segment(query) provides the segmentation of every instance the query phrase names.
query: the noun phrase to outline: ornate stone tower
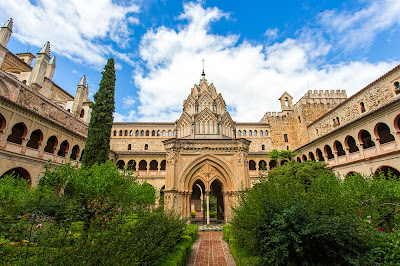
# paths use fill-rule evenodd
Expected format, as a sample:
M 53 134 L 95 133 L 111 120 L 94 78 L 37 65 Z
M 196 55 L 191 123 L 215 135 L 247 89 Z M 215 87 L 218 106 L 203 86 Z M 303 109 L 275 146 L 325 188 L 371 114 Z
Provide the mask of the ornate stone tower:
M 13 21 L 11 17 L 4 25 L 0 30 L 0 45 L 4 47 L 6 47 L 8 43 L 10 37 L 12 33 L 13 23 Z
M 72 110 L 71 110 L 74 115 L 74 116 L 78 117 L 81 115 L 83 102 L 88 100 L 88 86 L 86 83 L 86 79 L 85 75 L 84 75 L 78 84 L 76 93 L 73 104 Z
M 199 85 L 195 84 L 188 97 L 183 104 L 183 111 L 181 117 L 176 121 L 177 138 L 194 139 L 212 139 L 233 138 L 235 137 L 234 128 L 234 123 L 228 111 L 227 113 L 225 102 L 221 95 L 217 93 L 213 84 L 208 84 L 203 71 Z
M 37 55 L 36 61 L 29 78 L 28 83 L 32 88 L 38 90 L 42 87 L 47 67 L 49 62 L 50 56 L 50 42 L 46 42 L 46 43 Z
M 46 74 L 45 72 L 45 77 L 51 80 L 52 80 L 56 66 L 56 59 L 54 55 L 49 62 L 48 66 L 47 64 Z
M 184 102 L 182 115 L 176 123 L 176 137 L 163 141 L 166 154 L 165 200 L 165 207 L 179 211 L 185 217 L 189 217 L 191 209 L 200 212 L 199 208 L 205 200 L 208 206 L 210 196 L 217 198 L 217 213 L 218 219 L 229 219 L 231 206 L 236 202 L 237 193 L 243 188 L 250 187 L 250 181 L 248 167 L 248 156 L 250 141 L 242 138 L 236 140 L 235 131 L 235 124 L 226 109 L 225 103 L 221 95 L 217 93 L 213 84 L 208 85 L 204 72 L 199 84 L 195 84 L 188 97 Z M 209 215 L 206 222 L 210 222 Z

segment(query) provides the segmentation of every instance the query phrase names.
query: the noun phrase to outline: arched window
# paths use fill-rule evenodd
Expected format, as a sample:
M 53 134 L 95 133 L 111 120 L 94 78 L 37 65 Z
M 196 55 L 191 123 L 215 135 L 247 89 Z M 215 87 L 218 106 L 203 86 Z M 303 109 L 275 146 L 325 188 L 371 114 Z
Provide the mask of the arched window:
M 284 142 L 288 142 L 288 135 L 286 134 L 284 134 Z
M 67 109 L 67 112 L 70 112 L 70 109 Z
M 172 131 L 170 129 L 168 132 L 168 136 L 172 136 Z
M 328 160 L 333 159 L 334 157 L 334 155 L 333 155 L 331 147 L 329 145 L 325 145 L 324 149 L 325 151 L 325 153 L 328 158 Z
M 128 144 L 128 150 L 131 150 L 132 147 L 131 144 Z
M 257 136 L 257 130 L 254 130 L 254 136 Z
M 166 170 L 166 160 L 162 160 L 160 166 L 160 170 Z
M 148 150 L 148 144 L 145 144 L 144 146 L 144 150 Z
M 147 170 L 147 162 L 145 160 L 141 160 L 139 163 L 139 170 L 143 171 L 146 170 Z
M 383 173 L 386 178 L 390 176 L 389 175 L 392 177 L 396 177 L 398 181 L 400 177 L 400 171 L 393 167 L 389 166 L 381 166 L 375 171 L 375 175 L 379 177 L 380 173 Z
M 123 131 L 121 130 L 120 129 L 119 136 L 122 136 L 123 135 Z
M 28 171 L 25 169 L 21 167 L 17 167 L 9 170 L 3 174 L 0 178 L 3 178 L 4 176 L 13 174 L 16 177 L 25 179 L 28 183 L 30 186 L 31 184 L 31 177 Z
M 277 164 L 276 160 L 271 160 L 269 163 L 269 168 L 271 169 L 276 168 Z
M 395 93 L 398 94 L 400 94 L 400 85 L 398 81 L 397 81 L 395 82 L 394 83 Z
M 13 126 L 11 134 L 8 136 L 7 141 L 18 144 L 22 144 L 22 142 L 25 137 L 27 133 L 27 129 L 24 123 L 20 122 L 22 123 L 18 123 Z
M 313 153 L 311 152 L 309 152 L 309 158 L 311 161 L 315 161 L 315 158 Z
M 361 113 L 364 113 L 366 111 L 365 107 L 364 102 L 360 102 L 360 107 Z
M 134 160 L 130 160 L 127 165 L 127 170 L 135 171 L 136 169 L 136 162 Z
M 305 162 L 307 161 L 307 158 L 303 153 L 302 157 L 302 161 Z
M 125 162 L 123 160 L 119 160 L 117 163 L 117 165 L 119 169 L 123 169 L 125 165 Z
M 265 136 L 268 136 L 268 130 L 265 130 Z
M 298 158 L 296 159 L 298 163 L 301 163 L 301 161 L 300 157 L 296 157 Z
M 248 135 L 246 134 L 246 130 L 243 130 L 243 136 L 244 136 Z
M 133 130 L 130 130 L 129 135 L 129 136 L 133 136 Z
M 157 136 L 161 136 L 161 131 L 159 129 L 157 132 Z
M 80 118 L 83 118 L 85 113 L 84 109 L 82 109 L 80 114 Z
M 256 170 L 256 164 L 254 160 L 250 160 L 249 163 L 249 170 Z
M 76 145 L 72 148 L 70 158 L 73 160 L 77 160 L 79 152 L 79 147 L 80 146 Z
M 259 169 L 262 170 L 266 170 L 267 169 L 267 165 L 265 161 L 264 160 L 260 160 L 259 163 Z
M 341 125 L 340 124 L 340 122 L 339 117 L 336 117 L 337 126 Z
M 145 134 L 144 130 L 141 130 L 140 135 L 141 136 L 145 136 Z
M 359 134 L 360 144 L 364 145 L 363 146 L 363 149 L 367 149 L 375 146 L 375 144 L 372 140 L 371 135 L 368 131 L 364 130 L 361 130 Z
M 317 157 L 319 162 L 320 161 L 325 161 L 325 160 L 323 156 L 322 151 L 318 148 L 316 151 Z
M 282 166 L 289 161 L 286 160 L 282 160 L 281 162 L 281 166 Z
M 155 136 L 156 134 L 154 129 L 152 132 L 152 136 Z
M 69 148 L 69 144 L 67 140 L 65 140 L 61 143 L 60 148 L 57 154 L 58 156 L 65 157 L 66 153 L 67 153 Z
M 115 130 L 114 129 L 113 136 L 117 136 L 117 131 Z
M 43 134 L 41 130 L 37 129 L 31 133 L 30 139 L 27 143 L 27 147 L 33 148 L 34 149 L 38 149 L 41 144 L 41 143 L 43 139 Z
M 241 136 L 242 135 L 241 130 L 238 130 L 238 136 Z
M 394 141 L 395 140 L 394 136 L 390 133 L 390 130 L 386 123 L 379 123 L 375 128 L 376 135 L 380 138 L 379 139 L 380 144 L 383 144 Z
M 153 160 L 150 162 L 149 169 L 150 170 L 155 171 L 153 170 L 158 170 L 158 162 L 155 160 Z
M 358 152 L 359 150 L 359 149 L 356 144 L 355 139 L 351 136 L 347 136 L 345 140 L 345 144 L 348 148 L 349 149 L 349 153 L 351 153 Z
M 263 136 L 263 132 L 264 131 L 260 130 L 260 136 Z
M 254 135 L 252 134 L 252 130 L 249 130 L 249 136 L 250 136 Z
M 53 154 L 58 144 L 58 141 L 56 137 L 55 136 L 51 136 L 48 140 L 46 146 L 44 150 L 45 152 Z
M 337 152 L 338 157 L 346 155 L 346 154 L 341 143 L 342 142 L 336 141 L 335 140 L 334 146 Z
M 261 150 L 265 150 L 265 145 L 263 143 L 261 146 Z
M 162 136 L 166 136 L 166 131 L 164 129 L 162 132 Z
M 125 130 L 124 135 L 124 136 L 128 136 L 128 130 Z
M 135 132 L 135 136 L 138 137 L 139 135 L 139 130 L 136 130 Z
M 146 132 L 146 136 L 149 136 L 150 134 L 148 129 Z

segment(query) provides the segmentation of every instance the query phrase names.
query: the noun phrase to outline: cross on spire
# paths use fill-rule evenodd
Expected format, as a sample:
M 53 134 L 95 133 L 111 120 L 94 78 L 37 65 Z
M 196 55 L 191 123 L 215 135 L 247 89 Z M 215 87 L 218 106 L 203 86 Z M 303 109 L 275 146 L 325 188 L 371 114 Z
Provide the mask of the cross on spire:
M 202 77 L 205 77 L 204 66 L 205 59 L 204 58 L 201 60 L 203 65 Z

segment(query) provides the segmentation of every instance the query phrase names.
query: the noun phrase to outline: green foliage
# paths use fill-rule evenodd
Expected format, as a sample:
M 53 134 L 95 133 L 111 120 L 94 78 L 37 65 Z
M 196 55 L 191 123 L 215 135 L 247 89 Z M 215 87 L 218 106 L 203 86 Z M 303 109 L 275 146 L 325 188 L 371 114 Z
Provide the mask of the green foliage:
M 346 199 L 350 197 L 342 188 L 342 181 L 340 180 L 320 163 L 314 162 L 299 163 L 291 162 L 279 168 L 273 170 L 268 177 L 242 195 L 239 200 L 239 206 L 234 209 L 234 217 L 232 221 L 232 239 L 234 239 L 234 246 L 242 253 L 242 257 L 257 257 L 262 264 L 330 264 L 334 263 L 349 264 L 355 263 L 354 258 L 365 254 L 364 244 L 360 235 L 357 230 L 363 221 L 357 218 L 360 204 L 356 205 Z
M 27 201 L 30 197 L 30 189 L 29 185 L 24 179 L 17 177 L 13 175 L 8 175 L 0 179 L 0 218 L 15 218 L 21 215 L 26 211 L 26 207 Z
M 83 165 L 90 167 L 96 163 L 101 164 L 105 162 L 109 159 L 110 144 L 111 129 L 113 121 L 113 116 L 115 101 L 114 103 L 115 87 L 115 82 L 116 78 L 114 64 L 114 59 L 110 57 L 104 69 L 98 92 L 94 96 L 95 103 L 91 105 L 92 109 L 90 122 L 88 130 L 88 136 L 86 141 L 84 153 L 82 161 Z
M 275 160 L 277 160 L 279 158 L 285 158 L 291 160 L 296 154 L 296 153 L 290 150 L 284 150 L 278 151 L 277 149 L 273 149 L 273 150 L 269 152 L 269 157 Z
M 369 254 L 372 259 L 376 264 L 383 265 L 397 265 L 400 261 L 400 233 L 399 231 L 389 234 L 378 231 L 373 231 L 368 239 L 367 243 L 371 248 Z

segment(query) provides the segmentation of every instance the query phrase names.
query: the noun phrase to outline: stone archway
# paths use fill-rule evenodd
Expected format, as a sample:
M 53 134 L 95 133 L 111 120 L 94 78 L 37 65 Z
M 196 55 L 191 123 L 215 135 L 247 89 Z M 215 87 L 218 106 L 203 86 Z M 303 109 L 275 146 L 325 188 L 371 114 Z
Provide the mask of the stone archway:
M 206 213 L 205 217 L 208 225 L 210 223 L 210 219 L 216 221 L 214 220 L 226 221 L 232 199 L 231 198 L 235 189 L 232 180 L 232 172 L 226 164 L 213 156 L 206 156 L 193 161 L 186 169 L 182 178 L 184 186 L 184 191 L 188 191 L 189 200 L 189 204 L 186 215 L 189 216 L 192 209 L 195 208 L 196 212 L 200 209 Z M 216 202 L 216 210 L 210 210 L 210 198 L 215 196 Z M 198 206 L 198 201 L 205 201 L 205 206 L 204 210 Z M 213 215 L 215 211 L 215 219 L 211 219 L 210 214 Z

